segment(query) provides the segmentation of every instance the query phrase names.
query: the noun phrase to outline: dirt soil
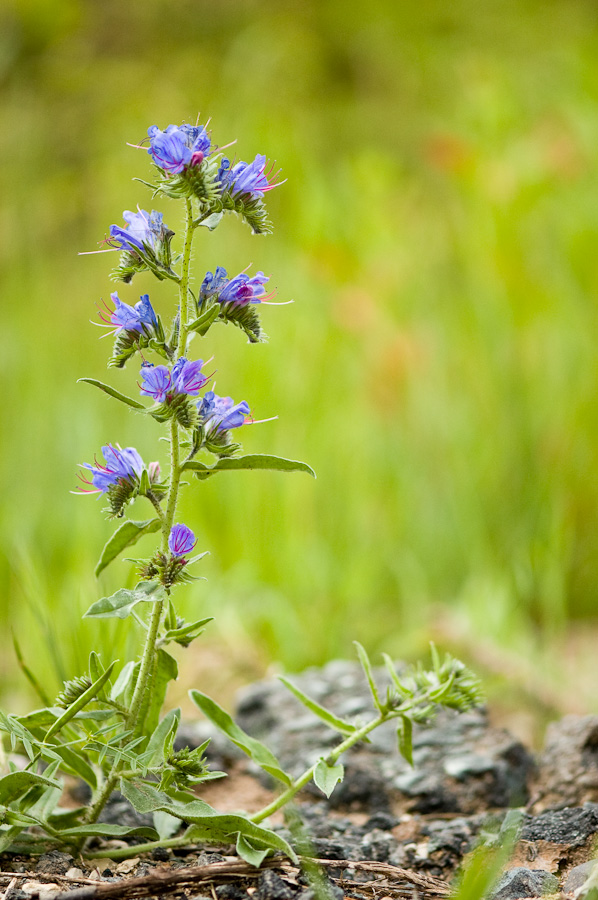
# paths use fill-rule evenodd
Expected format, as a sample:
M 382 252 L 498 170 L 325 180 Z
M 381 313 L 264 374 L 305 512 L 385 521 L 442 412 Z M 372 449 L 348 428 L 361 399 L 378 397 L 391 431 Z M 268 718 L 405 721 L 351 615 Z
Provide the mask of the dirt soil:
M 318 889 L 309 873 L 281 858 L 268 859 L 258 871 L 237 858 L 231 847 L 194 847 L 174 853 L 163 849 L 116 864 L 107 857 L 111 845 L 98 845 L 96 859 L 84 861 L 56 851 L 34 859 L 5 854 L 0 859 L 0 900 L 96 900 L 120 897 L 210 898 L 214 900 L 315 900 L 324 889 L 329 899 L 381 900 L 408 897 L 431 898 L 449 895 L 456 871 L 484 836 L 498 834 L 514 808 L 521 812 L 519 839 L 507 868 L 492 897 L 501 900 L 547 895 L 572 898 L 591 872 L 598 832 L 598 716 L 568 716 L 550 725 L 543 750 L 535 755 L 504 728 L 492 727 L 483 708 L 461 715 L 443 712 L 431 726 L 415 729 L 413 769 L 398 754 L 392 721 L 372 734 L 371 743 L 360 745 L 345 755 L 345 779 L 328 800 L 312 785 L 300 796 L 297 808 L 310 844 L 310 855 L 320 860 L 324 880 Z M 237 720 L 246 731 L 267 743 L 287 771 L 296 776 L 329 749 L 338 739 L 277 681 L 265 680 L 246 687 L 238 697 Z M 184 723 L 178 743 L 196 746 L 211 736 L 209 756 L 212 767 L 230 772 L 229 778 L 207 784 L 200 796 L 218 810 L 255 812 L 274 796 L 274 786 L 254 764 L 205 721 Z M 303 691 L 339 715 L 365 719 L 372 707 L 359 665 L 338 660 L 321 669 L 308 670 L 293 679 Z M 147 823 L 117 794 L 105 811 L 105 820 L 128 824 Z M 292 840 L 281 812 L 268 824 Z

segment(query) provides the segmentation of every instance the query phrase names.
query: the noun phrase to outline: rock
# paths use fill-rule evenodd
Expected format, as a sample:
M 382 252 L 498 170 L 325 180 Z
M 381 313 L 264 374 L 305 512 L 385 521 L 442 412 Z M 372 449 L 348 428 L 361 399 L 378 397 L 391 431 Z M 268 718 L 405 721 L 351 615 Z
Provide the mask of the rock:
M 255 895 L 258 900 L 293 900 L 296 892 L 281 877 L 271 870 L 265 870 L 260 876 L 257 883 L 257 890 Z
M 598 861 L 594 859 L 574 867 L 569 872 L 562 889 L 563 893 L 571 893 L 581 888 L 592 873 Z
M 441 812 L 476 812 L 483 808 L 522 805 L 528 798 L 527 783 L 534 769 L 533 759 L 523 745 L 504 730 L 490 727 L 484 709 L 476 709 L 462 715 L 443 709 L 430 726 L 414 728 L 413 745 L 414 769 L 410 767 L 397 751 L 396 724 L 392 720 L 371 733 L 371 743 L 357 746 L 344 755 L 345 781 L 334 790 L 329 802 L 332 808 L 357 808 L 388 813 L 402 795 L 408 809 L 424 813 Z M 268 680 L 247 686 L 239 695 L 236 720 L 245 731 L 265 742 L 280 760 L 283 767 L 295 777 L 339 742 L 339 736 L 312 714 L 278 681 Z M 320 669 L 309 669 L 291 679 L 303 692 L 338 715 L 364 721 L 374 712 L 368 684 L 358 663 L 336 660 Z M 373 672 L 384 692 L 387 679 L 385 669 L 379 668 Z M 312 785 L 308 789 L 319 796 L 320 792 Z
M 233 884 L 221 884 L 216 887 L 214 891 L 218 900 L 249 900 L 249 893 Z
M 40 856 L 35 868 L 35 871 L 40 874 L 59 874 L 64 875 L 71 867 L 74 860 L 73 856 L 67 853 L 58 851 L 51 851 Z
M 583 717 L 570 715 L 550 724 L 547 729 L 544 749 L 538 760 L 538 771 L 533 786 L 533 793 L 538 796 L 533 806 L 535 810 L 571 806 L 580 806 L 587 802 L 598 802 L 598 716 L 587 716 Z
M 492 895 L 492 900 L 517 900 L 517 898 L 536 897 L 558 891 L 558 879 L 550 873 L 543 870 L 533 870 L 522 867 L 515 867 L 504 873 Z
M 166 848 L 162 847 L 156 847 L 151 853 L 151 858 L 156 861 L 161 862 L 165 862 L 170 859 L 172 854 L 170 850 Z
M 124 825 L 131 828 L 143 826 L 149 827 L 153 827 L 153 818 L 151 814 L 142 814 L 136 811 L 122 795 L 119 791 L 115 791 L 110 797 L 104 809 L 99 817 L 99 822 L 106 823 Z
M 598 806 L 582 808 L 568 808 L 557 810 L 547 810 L 534 817 L 529 816 L 525 817 L 520 836 L 523 841 L 548 841 L 559 844 L 564 844 L 571 848 L 580 846 L 586 842 L 588 838 L 598 832 Z

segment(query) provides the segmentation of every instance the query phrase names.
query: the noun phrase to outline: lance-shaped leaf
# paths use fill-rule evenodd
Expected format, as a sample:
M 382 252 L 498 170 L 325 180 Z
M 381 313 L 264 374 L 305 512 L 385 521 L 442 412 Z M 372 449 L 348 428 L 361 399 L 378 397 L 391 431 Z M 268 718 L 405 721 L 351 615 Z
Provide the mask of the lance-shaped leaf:
M 169 682 L 178 678 L 178 665 L 176 660 L 168 653 L 160 647 L 156 654 L 151 685 L 151 690 L 147 691 L 140 713 L 140 720 L 144 725 L 144 732 L 151 734 L 158 725 L 160 711 L 164 703 Z
M 307 695 L 291 682 L 283 676 L 279 676 L 279 680 L 295 695 L 300 702 L 333 729 L 345 735 L 349 735 L 353 733 L 357 730 L 355 726 L 343 719 L 335 715 Z
M 190 690 L 189 695 L 195 704 L 220 730 L 224 732 L 231 741 L 248 755 L 265 771 L 286 785 L 292 785 L 292 778 L 281 768 L 280 764 L 272 752 L 263 744 L 243 731 L 226 711 L 221 708 L 218 704 L 206 695 L 196 690 Z
M 95 570 L 96 577 L 126 548 L 135 544 L 140 538 L 146 534 L 157 532 L 161 526 L 161 521 L 157 518 L 141 521 L 127 520 L 115 531 L 104 547 L 100 559 L 97 564 Z
M 121 589 L 114 594 L 96 601 L 85 613 L 84 617 L 106 618 L 115 617 L 123 619 L 129 616 L 136 605 L 141 602 L 155 602 L 163 600 L 165 596 L 164 587 L 157 581 L 142 581 L 133 590 Z
M 220 309 L 218 303 L 215 303 L 198 317 L 192 321 L 187 330 L 190 332 L 197 332 L 201 336 L 205 335 L 210 327 L 218 316 Z
M 61 787 L 56 782 L 44 777 L 28 771 L 17 771 L 0 778 L 0 805 L 5 806 L 21 797 L 34 786 L 40 785 L 44 787 Z
M 161 765 L 172 746 L 180 720 L 181 712 L 180 707 L 170 711 L 161 721 L 157 726 L 151 736 L 144 754 L 144 762 L 149 768 Z
M 106 823 L 92 823 L 94 824 L 82 825 L 64 829 L 60 833 L 62 838 L 96 836 L 118 838 L 134 837 L 134 836 L 146 838 L 150 840 L 157 840 L 159 836 L 156 830 L 150 827 L 144 826 L 136 827 L 132 828 L 128 826 Z
M 212 617 L 207 617 L 191 623 L 185 624 L 180 627 L 169 628 L 164 635 L 163 642 L 175 641 L 183 646 L 187 646 L 197 637 L 203 633 L 203 627 L 214 619 Z
M 77 381 L 94 385 L 107 394 L 132 408 L 140 410 L 145 410 L 145 406 L 138 401 L 123 394 L 114 388 L 96 379 L 90 378 L 81 378 Z
M 109 678 L 117 661 L 113 661 L 97 681 L 96 681 L 68 707 L 60 717 L 55 721 L 46 734 L 45 743 L 66 724 L 73 719 L 78 712 L 95 699 Z
M 366 675 L 375 705 L 379 711 L 382 711 L 384 707 L 380 699 L 378 689 L 373 676 L 372 667 L 367 653 L 364 647 L 359 642 L 355 641 L 353 642 L 358 654 L 359 660 Z
M 344 774 L 344 767 L 340 763 L 333 765 L 328 764 L 324 758 L 321 758 L 316 765 L 314 772 L 313 779 L 318 788 L 329 798 L 336 785 L 343 780 Z
M 147 813 L 162 811 L 191 824 L 194 828 L 188 829 L 187 836 L 190 842 L 228 843 L 235 842 L 239 833 L 248 838 L 254 845 L 280 850 L 295 861 L 296 857 L 290 845 L 280 836 L 240 815 L 220 813 L 200 799 L 190 799 L 193 795 L 183 792 L 176 792 L 182 799 L 173 798 L 149 784 L 139 782 L 135 784 L 121 777 L 120 788 L 123 795 L 138 812 Z
M 208 466 L 198 460 L 190 460 L 183 465 L 183 469 L 195 471 L 200 477 L 222 471 L 243 470 L 271 470 L 287 472 L 304 472 L 316 478 L 314 470 L 306 463 L 266 454 L 254 454 L 240 457 L 227 457 L 219 459 L 217 463 L 212 466 Z
M 256 868 L 259 868 L 264 859 L 268 856 L 272 854 L 272 848 L 259 848 L 241 833 L 239 833 L 237 838 L 236 849 L 238 856 Z
M 409 716 L 403 715 L 397 732 L 399 752 L 411 767 L 413 764 L 413 744 L 412 740 L 413 728 L 413 724 L 412 720 Z

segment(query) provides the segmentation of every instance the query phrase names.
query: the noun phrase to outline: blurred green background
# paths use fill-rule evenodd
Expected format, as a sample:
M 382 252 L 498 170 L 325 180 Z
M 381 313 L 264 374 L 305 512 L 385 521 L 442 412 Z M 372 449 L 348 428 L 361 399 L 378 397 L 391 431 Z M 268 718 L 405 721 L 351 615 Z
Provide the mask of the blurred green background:
M 228 474 L 190 491 L 180 512 L 212 554 L 202 565 L 208 580 L 179 593 L 186 613 L 217 616 L 204 645 L 186 653 L 188 672 L 229 665 L 243 681 L 276 662 L 290 669 L 352 654 L 351 640 L 409 658 L 419 654 L 431 635 L 484 670 L 555 709 L 568 689 L 573 709 L 598 709 L 584 659 L 593 662 L 598 578 L 598 67 L 598 10 L 593 0 L 400 0 L 306 0 L 87 2 L 80 0 L 17 0 L 0 11 L 2 222 L 0 553 L 1 700 L 27 703 L 11 647 L 10 628 L 18 632 L 26 657 L 49 685 L 83 668 L 99 627 L 79 618 L 90 603 L 134 578 L 127 563 L 117 562 L 96 584 L 92 568 L 112 528 L 93 499 L 72 496 L 77 466 L 109 441 L 136 445 L 146 459 L 165 458 L 153 422 L 131 414 L 76 378 L 101 377 L 128 393 L 136 393 L 137 365 L 105 375 L 109 341 L 98 341 L 95 304 L 116 288 L 107 278 L 114 256 L 76 256 L 95 247 L 126 208 L 152 207 L 148 190 L 131 179 L 151 173 L 147 155 L 126 145 L 143 140 L 148 126 L 210 119 L 216 143 L 239 139 L 235 152 L 245 160 L 262 151 L 281 165 L 288 181 L 268 197 L 275 235 L 257 238 L 230 217 L 213 235 L 203 234 L 194 258 L 197 279 L 219 263 L 235 274 L 251 262 L 271 275 L 280 300 L 295 298 L 294 306 L 264 308 L 263 321 L 271 343 L 250 347 L 236 329 L 213 329 L 200 355 L 215 355 L 219 390 L 249 402 L 257 418 L 278 414 L 278 421 L 243 430 L 244 449 L 306 459 L 319 478 L 259 473 Z M 171 289 L 146 273 L 118 291 L 131 304 L 146 290 L 163 314 L 171 307 Z M 123 658 L 136 636 L 123 623 L 102 629 L 103 651 Z M 178 203 L 157 201 L 175 232 L 181 227 Z

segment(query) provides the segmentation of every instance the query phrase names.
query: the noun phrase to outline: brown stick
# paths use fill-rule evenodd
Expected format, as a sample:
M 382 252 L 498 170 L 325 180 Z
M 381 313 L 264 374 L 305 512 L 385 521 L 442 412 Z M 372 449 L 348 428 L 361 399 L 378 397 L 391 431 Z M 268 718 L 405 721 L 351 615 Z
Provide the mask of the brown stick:
M 54 900 L 110 900 L 114 898 L 141 897 L 167 893 L 173 888 L 197 883 L 224 882 L 237 878 L 259 877 L 264 868 L 275 868 L 294 873 L 299 868 L 278 858 L 264 860 L 260 870 L 243 861 L 234 859 L 207 865 L 174 870 L 160 869 L 151 874 L 136 878 L 126 878 L 117 882 L 100 882 L 95 885 L 54 894 Z M 384 876 L 386 881 L 403 881 L 436 896 L 447 896 L 451 890 L 446 882 L 385 863 L 371 861 L 329 860 L 315 859 L 316 863 L 328 868 L 353 869 Z

